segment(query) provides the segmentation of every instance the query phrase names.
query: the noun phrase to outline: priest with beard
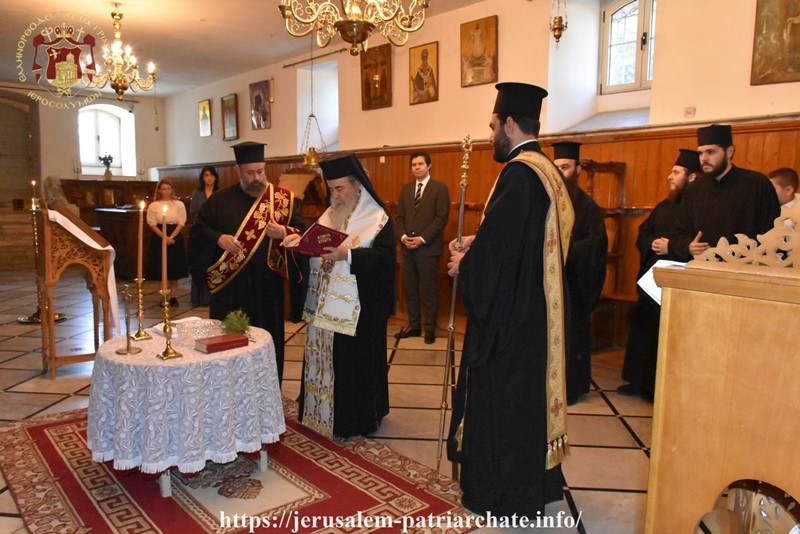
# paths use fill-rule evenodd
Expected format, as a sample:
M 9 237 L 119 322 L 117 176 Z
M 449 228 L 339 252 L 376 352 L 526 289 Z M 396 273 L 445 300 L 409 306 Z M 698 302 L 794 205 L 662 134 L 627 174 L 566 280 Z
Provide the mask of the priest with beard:
M 605 280 L 608 245 L 607 234 L 602 212 L 597 204 L 578 184 L 581 171 L 580 158 L 580 143 L 569 141 L 553 143 L 554 155 L 553 161 L 564 177 L 575 215 L 565 272 L 569 293 L 570 310 L 567 328 L 567 346 L 566 377 L 568 406 L 575 404 L 589 391 L 591 383 L 592 313 L 599 301 Z
M 669 252 L 669 238 L 678 216 L 684 191 L 689 184 L 695 181 L 701 170 L 700 160 L 696 150 L 680 149 L 679 154 L 670 173 L 667 177 L 669 188 L 668 197 L 660 202 L 639 227 L 636 244 L 640 254 L 640 267 L 637 279 L 642 277 L 659 259 L 672 260 L 676 259 Z M 652 401 L 654 395 L 660 318 L 660 306 L 642 288 L 638 288 L 638 300 L 633 310 L 622 376 L 629 383 L 618 386 L 617 391 L 626 396 L 637 395 Z
M 780 205 L 777 195 L 768 178 L 762 173 L 737 167 L 731 161 L 735 151 L 732 140 L 732 131 L 730 125 L 714 124 L 697 129 L 698 149 L 703 174 L 685 190 L 677 223 L 669 242 L 669 252 L 680 261 L 687 261 L 717 245 L 720 238 L 724 236 L 731 245 L 737 243 L 736 234 L 746 234 L 751 240 L 771 229 L 780 213 Z
M 304 276 L 302 274 L 304 258 L 290 259 L 279 243 L 289 234 L 297 234 L 306 228 L 292 192 L 267 182 L 265 171 L 264 144 L 247 142 L 233 146 L 239 182 L 215 193 L 205 202 L 190 230 L 190 256 L 196 263 L 193 268 L 207 272 L 206 282 L 211 292 L 209 318 L 223 320 L 232 311 L 240 309 L 248 316 L 251 325 L 265 329 L 271 334 L 275 347 L 278 378 L 282 380 L 284 355 L 284 284 L 288 278 L 292 308 L 289 319 L 295 323 L 300 320 Z
M 316 223 L 346 233 L 347 237 L 340 247 L 324 247 L 324 254 L 310 259 L 310 275 L 303 315 L 308 324 L 304 357 L 298 418 L 303 425 L 324 436 L 343 438 L 374 433 L 389 411 L 387 351 L 387 322 L 394 310 L 395 296 L 396 247 L 393 223 L 357 157 L 352 153 L 319 162 L 329 191 L 330 205 Z M 292 235 L 283 242 L 288 247 L 295 246 L 301 237 Z
M 543 154 L 537 140 L 542 102 L 548 92 L 539 87 L 521 83 L 498 83 L 498 93 L 489 125 L 495 160 L 505 164 L 490 193 L 478 232 L 450 245 L 451 255 L 448 269 L 451 276 L 457 274 L 467 318 L 463 351 L 448 441 L 448 457 L 461 465 L 462 504 L 476 515 L 525 516 L 532 519 L 544 514 L 545 503 L 561 499 L 564 481 L 560 465 L 569 453 L 566 428 L 564 263 L 567 257 L 574 214 L 565 184 L 555 165 Z

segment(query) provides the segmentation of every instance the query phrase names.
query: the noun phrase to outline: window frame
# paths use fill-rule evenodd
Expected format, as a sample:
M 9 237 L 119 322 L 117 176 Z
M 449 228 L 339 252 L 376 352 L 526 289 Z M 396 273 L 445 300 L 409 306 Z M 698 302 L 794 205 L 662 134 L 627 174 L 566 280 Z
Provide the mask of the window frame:
M 80 124 L 81 116 L 87 113 L 92 113 L 95 125 L 94 129 L 96 137 L 98 129 L 98 117 L 101 113 L 112 117 L 118 122 L 119 156 L 115 156 L 111 166 L 115 176 L 135 176 L 137 171 L 136 165 L 135 132 L 135 125 L 134 114 L 126 109 L 117 106 L 105 104 L 95 104 L 81 108 L 78 112 L 77 121 L 78 132 L 80 136 Z M 104 175 L 105 167 L 99 159 L 102 154 L 94 154 L 98 159 L 91 161 L 84 161 L 83 154 L 80 148 L 80 138 L 79 136 L 79 154 L 82 174 L 89 176 Z M 95 153 L 99 150 L 98 140 L 94 138 Z
M 611 56 L 610 51 L 610 44 L 612 25 L 612 16 L 620 10 L 638 0 L 616 0 L 603 9 L 601 15 L 601 55 L 599 73 L 599 91 L 600 95 L 650 89 L 652 85 L 652 75 L 650 71 L 650 56 L 654 53 L 656 5 L 658 0 L 639 0 L 639 12 L 637 18 L 637 39 L 639 43 L 636 50 L 635 71 L 634 82 L 612 85 L 608 85 L 609 64 Z M 641 46 L 642 37 L 645 32 L 647 33 L 646 44 Z

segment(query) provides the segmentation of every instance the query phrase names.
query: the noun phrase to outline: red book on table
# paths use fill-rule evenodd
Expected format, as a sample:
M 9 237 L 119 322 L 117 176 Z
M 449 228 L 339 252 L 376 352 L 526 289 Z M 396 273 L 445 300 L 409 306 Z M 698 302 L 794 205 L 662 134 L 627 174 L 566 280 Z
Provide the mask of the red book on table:
M 314 222 L 306 231 L 302 236 L 297 245 L 286 249 L 295 251 L 312 256 L 320 256 L 326 253 L 325 248 L 330 247 L 338 248 L 347 238 L 347 234 Z
M 195 341 L 195 350 L 206 353 L 210 353 L 242 347 L 248 345 L 249 339 L 246 335 L 240 334 L 231 333 L 197 339 Z

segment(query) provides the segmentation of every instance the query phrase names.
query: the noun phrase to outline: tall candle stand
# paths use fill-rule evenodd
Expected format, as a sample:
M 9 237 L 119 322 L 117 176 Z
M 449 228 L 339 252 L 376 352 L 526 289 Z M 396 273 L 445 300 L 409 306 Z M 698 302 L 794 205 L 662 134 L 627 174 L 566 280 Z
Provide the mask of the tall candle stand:
M 143 323 L 144 314 L 143 309 L 143 298 L 142 285 L 144 280 L 141 278 L 136 278 L 137 294 L 137 309 L 138 329 L 136 333 L 130 336 L 133 340 L 138 341 L 146 340 L 152 338 L 152 336 L 144 330 Z
M 36 211 L 42 208 L 42 204 L 36 193 L 36 181 L 31 182 L 33 193 L 31 200 L 31 215 L 33 232 L 35 268 L 38 274 L 40 266 L 38 226 L 36 216 Z M 23 324 L 42 324 L 41 316 L 42 302 L 43 302 L 39 278 L 37 273 L 36 285 L 37 291 L 37 308 L 35 312 L 28 316 L 21 316 L 17 317 L 17 322 Z M 68 318 L 66 314 L 60 313 L 54 313 L 54 322 L 64 321 Z
M 126 338 L 126 347 L 115 350 L 118 355 L 136 354 L 139 353 L 143 350 L 138 347 L 132 347 L 131 344 L 132 337 L 130 333 L 130 301 L 132 296 L 129 291 L 129 286 L 125 283 L 123 292 L 121 294 L 125 303 L 125 316 Z
M 162 300 L 164 313 L 164 328 L 163 330 L 166 341 L 166 346 L 163 352 L 156 356 L 162 360 L 166 360 L 184 356 L 173 348 L 171 343 L 172 331 L 172 325 L 170 319 L 169 297 L 170 293 L 168 289 L 159 291 L 162 296 Z

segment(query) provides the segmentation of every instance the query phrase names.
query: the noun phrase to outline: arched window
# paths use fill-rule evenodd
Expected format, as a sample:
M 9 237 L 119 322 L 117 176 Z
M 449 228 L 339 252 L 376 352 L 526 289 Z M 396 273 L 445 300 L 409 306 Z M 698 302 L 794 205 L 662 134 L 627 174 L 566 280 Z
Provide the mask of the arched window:
M 111 169 L 114 175 L 136 176 L 135 129 L 134 115 L 126 110 L 113 105 L 101 104 L 96 104 L 79 109 L 78 120 L 81 166 L 84 175 L 103 175 L 105 167 L 99 158 L 109 154 L 112 158 Z
M 625 91 L 645 89 L 650 87 L 652 79 L 655 36 L 656 0 L 617 0 L 602 12 L 603 34 L 603 51 L 600 86 L 602 94 Z

